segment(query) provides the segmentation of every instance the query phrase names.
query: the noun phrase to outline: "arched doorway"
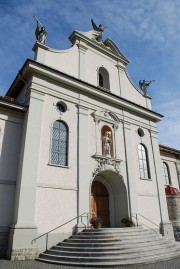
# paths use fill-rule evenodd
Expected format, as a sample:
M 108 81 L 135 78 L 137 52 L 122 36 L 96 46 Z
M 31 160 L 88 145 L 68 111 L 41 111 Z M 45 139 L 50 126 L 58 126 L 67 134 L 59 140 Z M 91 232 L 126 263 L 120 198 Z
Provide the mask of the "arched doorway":
M 99 217 L 104 221 L 103 227 L 123 227 L 123 224 L 121 223 L 121 219 L 129 215 L 129 207 L 128 202 L 127 189 L 125 184 L 121 175 L 110 170 L 105 170 L 96 175 L 92 183 L 91 188 L 91 214 L 95 213 Z
M 102 227 L 108 227 L 110 226 L 109 211 L 109 196 L 108 192 L 106 188 L 102 183 L 97 181 L 93 181 L 91 191 L 91 206 L 92 214 L 99 217 L 102 221 Z

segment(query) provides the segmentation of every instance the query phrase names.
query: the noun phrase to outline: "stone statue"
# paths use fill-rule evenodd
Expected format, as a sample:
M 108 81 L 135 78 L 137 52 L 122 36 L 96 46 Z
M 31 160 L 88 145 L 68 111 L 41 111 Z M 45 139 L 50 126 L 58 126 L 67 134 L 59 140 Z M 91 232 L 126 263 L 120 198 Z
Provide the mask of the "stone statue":
M 101 24 L 99 24 L 98 28 L 97 26 L 93 20 L 91 18 L 91 22 L 94 30 L 98 32 L 99 32 L 99 34 L 96 38 L 97 41 L 101 42 L 102 40 L 102 34 L 104 31 L 106 27 L 105 25 Z
M 105 131 L 105 135 L 103 137 L 103 145 L 104 153 L 106 157 L 111 157 L 110 148 L 111 142 L 112 144 L 111 136 L 111 132 L 109 131 Z
M 149 86 L 151 82 L 155 82 L 155 80 L 148 81 L 142 80 L 144 81 L 139 80 L 139 85 L 141 89 L 144 93 L 146 96 L 147 92 L 147 89 Z
M 33 16 L 35 19 L 37 23 L 37 26 L 35 31 L 36 41 L 37 39 L 40 43 L 45 44 L 47 36 L 47 32 L 46 31 L 45 26 L 43 26 L 36 16 Z M 41 26 L 42 27 L 39 27 L 39 23 Z

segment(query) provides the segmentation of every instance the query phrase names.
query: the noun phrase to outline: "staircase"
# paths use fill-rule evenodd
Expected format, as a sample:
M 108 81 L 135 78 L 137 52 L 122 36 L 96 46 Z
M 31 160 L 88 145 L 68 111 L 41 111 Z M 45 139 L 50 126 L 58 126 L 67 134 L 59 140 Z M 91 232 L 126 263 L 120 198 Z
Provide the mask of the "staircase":
M 77 235 L 73 235 L 69 238 L 41 254 L 37 260 L 44 262 L 76 266 L 97 266 L 101 267 L 108 266 L 114 266 L 146 263 L 171 259 L 180 256 L 180 244 L 158 235 L 153 231 L 145 229 L 141 227 L 132 227 L 130 228 L 110 228 L 90 229 L 86 229 Z

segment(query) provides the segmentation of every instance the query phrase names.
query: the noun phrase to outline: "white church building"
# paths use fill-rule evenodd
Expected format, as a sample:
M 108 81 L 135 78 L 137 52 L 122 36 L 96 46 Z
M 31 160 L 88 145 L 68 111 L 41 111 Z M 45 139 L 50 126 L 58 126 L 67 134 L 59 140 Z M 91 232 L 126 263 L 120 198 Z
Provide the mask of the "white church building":
M 148 227 L 158 228 L 167 237 L 174 238 L 173 224 L 169 217 L 165 189 L 166 185 L 179 189 L 180 185 L 179 173 L 180 169 L 180 151 L 163 146 L 159 147 L 157 125 L 162 119 L 162 115 L 152 110 L 151 105 L 151 96 L 136 86 L 129 76 L 126 67 L 130 62 L 111 39 L 97 39 L 98 31 L 92 30 L 88 32 L 75 31 L 68 37 L 73 46 L 66 50 L 58 50 L 51 48 L 42 42 L 37 41 L 33 47 L 34 55 L 34 60 L 27 59 L 9 89 L 5 97 L 0 97 L 0 250 L 1 256 L 7 254 L 10 259 L 21 258 L 33 258 L 38 252 L 45 250 L 46 236 L 33 241 L 37 237 L 67 222 L 67 224 L 52 232 L 48 242 L 50 246 L 69 236 L 76 229 L 81 229 L 93 214 L 99 216 L 103 222 L 103 227 L 122 227 L 121 219 L 128 216 L 132 217 L 135 223 L 137 216 L 140 223 Z

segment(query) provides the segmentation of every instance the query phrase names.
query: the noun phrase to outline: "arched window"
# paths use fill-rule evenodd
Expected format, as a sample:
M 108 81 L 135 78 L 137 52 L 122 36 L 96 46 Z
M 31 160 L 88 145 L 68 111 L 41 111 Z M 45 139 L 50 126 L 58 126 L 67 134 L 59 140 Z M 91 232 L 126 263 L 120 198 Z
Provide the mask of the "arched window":
M 149 179 L 150 177 L 149 165 L 148 160 L 148 156 L 146 147 L 142 144 L 139 144 L 138 147 L 138 154 L 139 162 L 140 174 L 140 178 L 145 179 Z
M 166 162 L 162 162 L 162 170 L 164 182 L 165 185 L 170 185 L 171 184 L 170 179 L 169 167 L 168 166 Z
M 100 67 L 99 69 L 98 76 L 99 74 L 98 80 L 98 84 L 99 86 L 104 88 L 110 90 L 109 74 L 107 70 L 103 67 Z
M 68 164 L 68 160 L 67 162 L 68 156 L 68 128 L 66 124 L 64 122 L 60 121 L 55 121 L 52 128 L 52 137 L 51 156 L 51 163 L 53 164 L 67 166 Z

